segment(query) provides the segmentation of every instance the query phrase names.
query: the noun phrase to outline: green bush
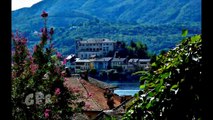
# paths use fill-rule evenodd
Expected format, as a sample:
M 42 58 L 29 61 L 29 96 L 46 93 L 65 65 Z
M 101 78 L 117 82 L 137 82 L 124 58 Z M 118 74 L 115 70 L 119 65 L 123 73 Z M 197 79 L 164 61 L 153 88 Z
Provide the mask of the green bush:
M 136 94 L 135 99 L 131 106 L 128 109 L 127 113 L 124 115 L 123 120 L 141 120 L 151 120 L 155 119 L 159 120 L 172 120 L 176 119 L 180 120 L 191 119 L 203 119 L 202 113 L 203 109 L 201 105 L 200 97 L 202 93 L 201 92 L 202 87 L 201 86 L 203 81 L 201 77 L 202 73 L 201 69 L 202 67 L 201 44 L 202 40 L 200 35 L 196 35 L 185 39 L 178 45 L 173 49 L 164 54 L 157 55 L 156 61 L 152 63 L 152 67 L 150 71 L 147 72 L 143 71 L 136 72 L 143 75 L 140 78 L 141 85 L 140 86 L 140 91 Z

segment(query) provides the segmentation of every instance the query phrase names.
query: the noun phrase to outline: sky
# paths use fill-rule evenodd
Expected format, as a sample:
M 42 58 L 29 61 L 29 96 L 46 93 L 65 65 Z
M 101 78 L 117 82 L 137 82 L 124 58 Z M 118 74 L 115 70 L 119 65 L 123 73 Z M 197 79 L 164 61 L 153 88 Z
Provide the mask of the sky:
M 12 0 L 12 11 L 25 7 L 30 7 L 34 4 L 39 2 L 43 0 Z

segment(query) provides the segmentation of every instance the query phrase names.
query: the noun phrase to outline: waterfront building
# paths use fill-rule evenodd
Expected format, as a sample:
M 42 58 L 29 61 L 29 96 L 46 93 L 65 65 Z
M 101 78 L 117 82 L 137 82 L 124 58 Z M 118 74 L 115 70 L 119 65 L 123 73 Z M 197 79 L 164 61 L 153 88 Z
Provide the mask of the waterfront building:
M 117 42 L 104 38 L 91 38 L 87 40 L 77 40 L 76 43 L 76 49 L 77 57 L 81 59 L 88 59 L 95 55 L 97 57 L 103 57 L 107 55 L 110 51 L 114 51 L 116 43 Z
M 102 58 L 93 60 L 94 68 L 94 69 L 99 70 L 106 70 L 110 68 L 111 68 L 110 62 L 111 64 L 112 57 L 104 57 Z
M 120 67 L 124 70 L 127 69 L 127 58 L 113 58 L 111 62 L 111 67 L 113 68 Z
M 145 69 L 143 70 L 148 70 L 150 67 L 150 63 L 151 59 L 139 59 L 138 65 L 139 67 Z
M 78 73 L 83 70 L 89 70 L 90 68 L 91 61 L 87 59 L 81 59 L 77 58 L 75 62 L 75 72 Z

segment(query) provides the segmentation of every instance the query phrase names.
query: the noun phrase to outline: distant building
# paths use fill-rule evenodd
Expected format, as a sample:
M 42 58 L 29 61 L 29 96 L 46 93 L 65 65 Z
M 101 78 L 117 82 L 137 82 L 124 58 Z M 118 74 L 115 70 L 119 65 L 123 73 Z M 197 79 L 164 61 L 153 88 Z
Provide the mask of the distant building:
M 128 64 L 137 65 L 139 60 L 140 59 L 134 58 L 130 59 L 129 58 Z
M 77 57 L 81 59 L 88 59 L 95 55 L 97 57 L 102 57 L 106 56 L 109 52 L 109 51 L 113 51 L 115 48 L 116 42 L 105 38 L 91 38 L 87 40 L 80 40 L 76 41 L 76 49 Z
M 103 58 L 98 59 L 94 60 L 93 59 L 94 68 L 97 70 L 106 70 L 110 68 L 111 67 L 110 62 L 111 64 L 112 57 L 105 57 Z
M 139 67 L 145 69 L 143 70 L 148 70 L 150 67 L 150 63 L 151 59 L 139 59 L 138 64 Z
M 128 69 L 126 68 L 127 66 L 127 58 L 113 58 L 111 62 L 111 67 L 114 68 L 118 67 L 122 67 L 122 69 Z
M 68 68 L 71 72 L 72 73 L 76 72 L 75 71 L 75 66 L 76 56 L 73 54 L 70 55 L 66 57 L 66 61 L 65 68 Z
M 130 72 L 134 72 L 138 67 L 139 69 L 138 65 L 139 59 L 135 58 L 131 58 L 133 59 L 129 59 L 127 67 L 127 71 Z
M 85 59 L 83 60 L 78 58 L 77 60 L 76 58 L 75 65 L 75 72 L 78 73 L 82 70 L 89 70 L 90 68 L 91 61 L 87 59 Z

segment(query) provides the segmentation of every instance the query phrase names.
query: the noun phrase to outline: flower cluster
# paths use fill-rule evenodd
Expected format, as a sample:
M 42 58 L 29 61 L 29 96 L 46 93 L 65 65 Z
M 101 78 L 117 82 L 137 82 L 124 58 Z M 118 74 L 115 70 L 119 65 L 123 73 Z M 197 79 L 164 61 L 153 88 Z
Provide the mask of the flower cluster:
M 13 108 L 12 113 L 13 119 L 28 119 L 32 120 L 45 119 L 52 119 L 56 120 L 61 118 L 66 119 L 70 118 L 75 112 L 80 110 L 84 106 L 73 105 L 78 107 L 76 108 L 71 108 L 70 103 L 74 104 L 74 103 L 78 104 L 83 101 L 77 102 L 73 102 L 76 98 L 74 92 L 79 92 L 79 88 L 73 88 L 70 92 L 69 86 L 65 84 L 69 79 L 62 75 L 63 65 L 67 63 L 65 59 L 61 65 L 60 60 L 62 56 L 61 53 L 55 51 L 51 42 L 54 32 L 53 28 L 48 29 L 46 25 L 48 14 L 47 12 L 43 11 L 40 17 L 44 18 L 44 22 L 45 26 L 41 30 L 40 42 L 34 46 L 32 54 L 28 51 L 27 44 L 28 39 L 21 37 L 17 31 L 16 35 L 12 34 L 13 45 L 12 56 L 13 54 L 12 65 L 12 104 Z M 35 104 L 40 101 L 27 101 L 31 104 L 25 104 L 21 101 L 24 101 L 26 95 L 30 94 L 34 97 L 39 97 L 35 95 L 38 91 L 43 93 L 48 94 L 47 98 L 50 102 L 43 104 L 43 102 L 40 104 Z M 37 99 L 42 99 L 42 95 L 41 98 L 34 98 Z

